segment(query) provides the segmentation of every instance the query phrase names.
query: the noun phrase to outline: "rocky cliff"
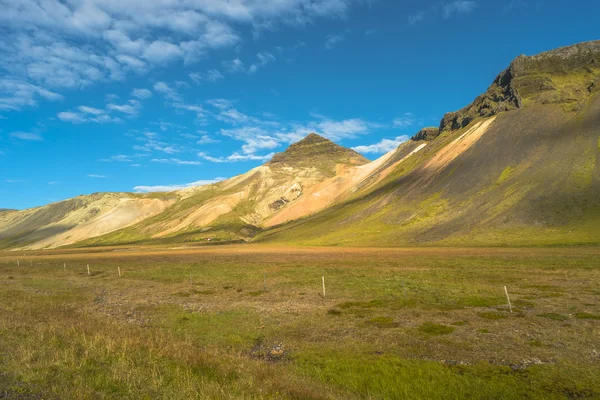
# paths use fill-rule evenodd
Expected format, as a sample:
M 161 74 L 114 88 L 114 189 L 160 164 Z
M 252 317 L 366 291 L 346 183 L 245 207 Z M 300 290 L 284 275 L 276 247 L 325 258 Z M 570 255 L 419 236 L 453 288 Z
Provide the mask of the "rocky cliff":
M 600 41 L 593 41 L 557 49 L 533 56 L 521 55 L 514 60 L 507 69 L 500 73 L 486 92 L 475 99 L 473 103 L 458 111 L 446 114 L 440 124 L 440 132 L 453 131 L 463 128 L 479 117 L 489 117 L 504 112 L 538 104 L 560 104 L 565 111 L 578 111 L 592 93 L 599 90 L 600 84 Z

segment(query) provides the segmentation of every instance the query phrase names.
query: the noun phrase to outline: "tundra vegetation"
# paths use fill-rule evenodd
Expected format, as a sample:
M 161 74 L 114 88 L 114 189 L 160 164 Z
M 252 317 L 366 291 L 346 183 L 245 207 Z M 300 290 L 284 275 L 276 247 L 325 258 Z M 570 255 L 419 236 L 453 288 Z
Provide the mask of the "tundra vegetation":
M 192 398 L 353 399 L 398 398 L 563 399 L 600 397 L 600 349 L 597 335 L 600 328 L 600 249 L 592 247 L 566 248 L 433 248 L 389 249 L 276 247 L 267 244 L 171 249 L 165 247 L 81 249 L 0 253 L 0 398 L 120 398 L 187 399 Z M 508 310 L 503 285 L 507 285 L 514 312 Z M 326 297 L 322 297 L 322 276 L 326 276 Z

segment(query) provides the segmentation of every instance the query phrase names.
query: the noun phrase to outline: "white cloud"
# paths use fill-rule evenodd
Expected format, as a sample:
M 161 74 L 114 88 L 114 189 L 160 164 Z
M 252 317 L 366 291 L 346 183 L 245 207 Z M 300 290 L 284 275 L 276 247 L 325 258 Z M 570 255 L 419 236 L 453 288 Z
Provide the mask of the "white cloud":
M 235 58 L 235 59 L 228 61 L 224 61 L 222 64 L 225 69 L 229 72 L 232 73 L 236 73 L 243 72 L 246 70 L 244 64 L 239 58 Z
M 327 36 L 325 42 L 324 47 L 329 50 L 333 49 L 335 46 L 345 40 L 347 36 L 347 33 L 339 33 L 337 34 L 332 34 Z
M 399 136 L 392 140 L 388 139 L 383 139 L 379 142 L 371 145 L 365 145 L 353 147 L 354 150 L 360 153 L 365 154 L 371 153 L 378 154 L 383 154 L 396 149 L 400 144 L 407 141 L 409 137 L 405 135 Z
M 257 60 L 257 61 L 251 65 L 248 69 L 248 73 L 252 74 L 253 73 L 254 73 L 259 69 L 266 66 L 267 65 L 276 61 L 276 60 L 275 56 L 270 53 L 266 52 L 260 52 L 256 54 Z
M 56 115 L 61 120 L 66 122 L 70 122 L 75 124 L 80 123 L 94 122 L 97 123 L 115 123 L 123 121 L 120 118 L 111 116 L 104 110 L 86 106 L 80 106 L 77 108 L 80 112 L 67 111 L 61 112 Z
M 202 135 L 200 139 L 197 142 L 197 144 L 209 144 L 218 143 L 221 141 L 211 138 L 210 136 L 206 135 Z
M 131 156 L 123 155 L 115 155 L 108 158 L 98 160 L 100 161 L 105 162 L 132 162 L 132 159 L 129 157 Z
M 220 71 L 216 69 L 213 69 L 208 71 L 206 76 L 206 80 L 210 82 L 215 82 L 224 78 L 224 77 Z
M 271 159 L 274 155 L 274 153 L 270 153 L 265 155 L 247 154 L 240 154 L 239 152 L 235 152 L 227 157 L 212 157 L 207 154 L 203 152 L 199 152 L 198 156 L 203 159 L 215 163 L 227 163 L 231 162 L 252 161 L 258 161 L 265 162 Z
M 450 18 L 453 14 L 465 14 L 469 13 L 473 11 L 477 5 L 475 1 L 461 0 L 457 0 L 459 1 L 454 1 L 450 3 L 444 4 L 442 12 L 442 16 L 446 19 Z
M 417 25 L 419 23 L 423 21 L 425 17 L 425 13 L 423 12 L 419 12 L 415 14 L 413 14 L 408 16 L 408 25 L 411 26 Z
M 185 188 L 202 186 L 217 183 L 226 179 L 226 178 L 219 177 L 212 179 L 195 181 L 190 183 L 180 184 L 161 185 L 153 186 L 135 186 L 133 191 L 140 192 L 166 192 L 184 189 Z
M 203 107 L 198 105 L 179 103 L 178 104 L 177 102 L 172 104 L 173 107 L 178 110 L 182 110 L 189 111 L 195 113 L 196 113 L 196 118 L 200 121 L 204 121 L 205 115 L 205 111 Z
M 60 120 L 75 123 L 84 122 L 88 120 L 81 114 L 73 112 L 67 111 L 65 112 L 61 112 L 57 114 L 57 116 Z
M 219 132 L 225 136 L 231 137 L 244 142 L 241 149 L 242 153 L 246 155 L 250 155 L 255 153 L 260 150 L 277 148 L 280 144 L 279 140 L 275 137 L 270 136 L 263 128 L 257 127 L 242 127 L 244 128 L 232 129 L 223 129 Z
M 220 98 L 222 99 L 212 99 L 205 101 L 212 106 L 221 110 L 224 110 L 232 107 L 233 103 L 229 100 Z
M 216 49 L 232 47 L 241 41 L 241 32 L 248 30 L 273 29 L 282 24 L 306 25 L 318 18 L 339 18 L 347 14 L 351 0 L 279 0 L 275 1 L 241 0 L 216 1 L 202 0 L 164 0 L 158 1 L 136 0 L 76 0 L 72 1 L 54 0 L 1 0 L 0 26 L 4 28 L 0 40 L 0 67 L 6 72 L 0 80 L 0 110 L 19 110 L 24 107 L 35 106 L 39 98 L 54 100 L 62 98 L 57 92 L 69 89 L 78 90 L 98 83 L 126 79 L 129 73 L 141 73 L 174 62 L 194 63 L 207 56 Z M 260 54 L 247 70 L 239 60 L 235 60 L 231 67 L 251 72 L 272 61 L 268 54 Z M 222 79 L 222 74 L 215 70 L 207 73 L 204 78 L 208 83 Z
M 152 159 L 151 162 L 167 164 L 186 165 L 200 165 L 203 164 L 199 161 L 193 161 L 183 160 L 175 158 L 163 158 L 161 159 Z
M 326 137 L 332 140 L 341 140 L 347 138 L 353 138 L 359 135 L 368 133 L 370 130 L 379 125 L 363 121 L 365 120 L 354 118 L 356 119 L 350 119 L 338 121 L 327 119 L 320 121 L 317 125 L 319 131 Z
M 9 110 L 16 111 L 28 106 L 36 106 L 39 98 L 53 101 L 62 100 L 63 96 L 51 91 L 17 78 L 0 78 L 0 110 Z M 0 67 L 2 64 L 0 61 Z
M 265 155 L 247 154 L 240 154 L 236 152 L 229 156 L 228 156 L 226 160 L 230 162 L 247 161 L 259 161 L 264 162 L 268 161 L 273 157 L 275 153 L 270 153 Z
M 142 100 L 145 99 L 152 97 L 152 93 L 150 90 L 146 89 L 133 89 L 131 93 L 131 96 Z
M 28 141 L 41 141 L 43 140 L 41 136 L 40 135 L 36 133 L 26 132 L 16 131 L 18 132 L 13 132 L 12 131 L 11 136 L 18 139 Z
M 98 179 L 104 179 L 108 177 L 104 175 L 92 174 L 88 174 L 87 177 Z
M 154 132 L 146 132 L 141 136 L 136 139 L 144 143 L 141 145 L 137 145 L 133 146 L 134 150 L 143 152 L 148 153 L 155 151 L 162 152 L 168 154 L 172 154 L 179 153 L 184 150 L 178 146 L 164 142 L 159 140 L 159 135 Z
M 156 63 L 166 63 L 174 60 L 178 58 L 182 55 L 182 49 L 178 46 L 171 43 L 160 40 L 158 40 L 151 43 L 144 51 L 142 56 L 151 62 Z
M 414 114 L 410 113 L 405 113 L 404 115 L 400 117 L 395 119 L 393 122 L 393 126 L 397 128 L 407 128 L 415 124 L 415 118 Z
M 100 109 L 95 108 L 86 106 L 79 106 L 78 108 L 82 113 L 96 115 L 101 115 L 105 113 L 105 111 Z
M 204 74 L 198 73 L 190 73 L 189 76 L 196 84 L 200 84 L 204 81 L 211 83 L 214 83 L 224 78 L 223 74 L 219 70 L 215 69 L 211 69 Z
M 141 108 L 141 103 L 137 100 L 129 100 L 129 102 L 125 104 L 120 105 L 112 103 L 107 105 L 107 109 L 116 111 L 132 116 L 138 115 Z
M 160 81 L 154 84 L 154 90 L 162 94 L 167 98 L 174 101 L 181 101 L 181 98 L 179 94 L 165 82 Z

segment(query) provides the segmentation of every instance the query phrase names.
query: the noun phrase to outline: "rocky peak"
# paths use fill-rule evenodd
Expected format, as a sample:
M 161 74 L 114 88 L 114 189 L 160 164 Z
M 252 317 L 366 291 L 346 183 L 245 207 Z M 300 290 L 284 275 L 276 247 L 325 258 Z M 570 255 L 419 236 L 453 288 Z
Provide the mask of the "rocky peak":
M 314 133 L 311 133 L 301 140 L 289 146 L 284 152 L 275 154 L 267 165 L 272 166 L 286 166 L 307 168 L 314 167 L 332 173 L 335 169 L 335 164 L 362 165 L 368 162 L 368 160 L 353 150 L 338 145 L 328 139 Z
M 537 104 L 558 104 L 567 112 L 579 110 L 590 95 L 600 89 L 600 41 L 592 41 L 557 49 L 532 56 L 521 55 L 511 62 L 509 68 L 499 74 L 485 93 L 476 98 L 472 104 L 456 112 L 445 114 L 440 125 L 440 132 L 457 130 L 466 126 L 478 117 L 489 117 L 499 113 Z
M 440 133 L 439 128 L 435 127 L 427 127 L 422 129 L 414 135 L 411 139 L 411 140 L 416 141 L 430 141 L 436 138 L 439 134 Z

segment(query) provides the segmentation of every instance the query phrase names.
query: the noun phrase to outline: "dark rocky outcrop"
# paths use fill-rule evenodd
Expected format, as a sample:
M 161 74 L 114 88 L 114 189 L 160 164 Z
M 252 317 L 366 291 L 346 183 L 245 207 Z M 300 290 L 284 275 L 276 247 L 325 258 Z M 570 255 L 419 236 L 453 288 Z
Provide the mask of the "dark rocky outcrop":
M 410 139 L 413 141 L 430 141 L 436 138 L 440 133 L 439 128 L 433 127 L 428 127 L 422 129 Z
M 559 104 L 567 111 L 578 111 L 587 98 L 600 87 L 600 41 L 593 41 L 579 44 L 550 51 L 533 56 L 522 55 L 513 60 L 508 69 L 499 74 L 487 91 L 475 99 L 473 103 L 458 111 L 449 113 L 444 116 L 440 124 L 440 132 L 457 130 L 466 126 L 475 119 L 481 117 L 489 117 L 499 113 L 538 104 Z

